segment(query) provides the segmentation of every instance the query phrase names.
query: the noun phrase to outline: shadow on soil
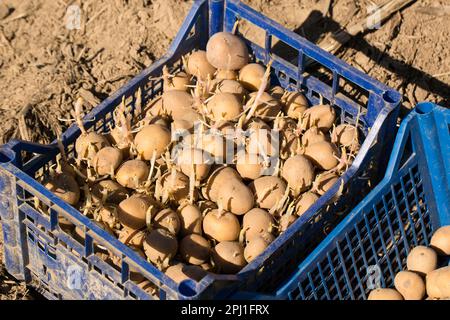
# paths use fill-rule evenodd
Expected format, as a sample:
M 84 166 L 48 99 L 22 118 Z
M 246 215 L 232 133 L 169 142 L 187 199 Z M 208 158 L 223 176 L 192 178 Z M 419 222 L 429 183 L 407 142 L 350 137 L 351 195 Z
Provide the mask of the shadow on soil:
M 443 106 L 450 105 L 450 87 L 445 83 L 433 77 L 427 73 L 405 63 L 405 62 L 392 57 L 370 44 L 363 38 L 364 34 L 353 36 L 345 34 L 351 38 L 344 46 L 349 47 L 355 50 L 363 53 L 379 65 L 403 79 L 403 83 L 413 83 L 417 86 L 438 96 L 438 103 Z M 312 11 L 304 23 L 293 31 L 301 36 L 306 38 L 315 44 L 323 33 L 334 32 L 343 29 L 339 23 L 328 17 L 324 17 L 320 11 Z M 297 51 L 284 43 L 279 42 L 273 46 L 272 52 L 278 55 L 288 61 L 294 61 L 298 55 Z

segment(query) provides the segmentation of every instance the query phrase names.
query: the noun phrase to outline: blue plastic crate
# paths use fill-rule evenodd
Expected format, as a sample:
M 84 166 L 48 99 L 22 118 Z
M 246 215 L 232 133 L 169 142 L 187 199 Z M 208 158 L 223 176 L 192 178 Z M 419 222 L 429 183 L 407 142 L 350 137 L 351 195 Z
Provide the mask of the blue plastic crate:
M 298 267 L 297 271 L 286 281 L 276 293 L 277 298 L 306 300 L 313 299 L 366 299 L 371 286 L 379 273 L 381 287 L 393 287 L 395 273 L 405 269 L 407 255 L 412 248 L 418 245 L 428 245 L 433 232 L 442 225 L 450 225 L 450 110 L 427 102 L 418 104 L 414 110 L 403 120 L 396 139 L 385 177 L 380 183 L 328 236 Z
M 129 248 L 105 232 L 74 208 L 60 200 L 35 180 L 38 174 L 48 171 L 58 153 L 57 144 L 43 145 L 15 140 L 11 141 L 0 150 L 0 210 L 5 240 L 5 264 L 9 272 L 17 278 L 31 282 L 49 298 L 73 299 L 192 299 L 225 298 L 238 291 L 244 290 L 264 292 L 272 290 L 301 260 L 303 256 L 314 248 L 338 222 L 370 189 L 369 181 L 376 183 L 387 162 L 385 154 L 392 147 L 401 95 L 348 65 L 304 39 L 236 0 L 212 1 L 201 0 L 195 2 L 172 45 L 163 57 L 141 73 L 91 111 L 85 118 L 85 128 L 105 133 L 113 123 L 112 114 L 124 97 L 128 112 L 135 113 L 136 104 L 144 105 L 162 91 L 162 80 L 154 80 L 162 74 L 162 67 L 167 64 L 175 71 L 181 68 L 181 57 L 195 49 L 204 49 L 210 35 L 223 29 L 230 31 L 237 19 L 248 21 L 265 32 L 265 46 L 261 47 L 246 39 L 255 60 L 266 63 L 273 58 L 271 84 L 279 84 L 291 90 L 302 90 L 312 105 L 322 102 L 333 104 L 342 123 L 354 123 L 360 111 L 359 126 L 364 136 L 364 142 L 353 164 L 330 191 L 324 195 L 259 257 L 235 275 L 209 275 L 197 284 L 189 281 L 177 285 L 157 269 L 145 261 Z M 58 219 L 61 215 L 86 231 L 86 243 L 80 244 L 59 227 Z M 272 53 L 272 37 L 276 37 L 299 53 L 295 62 L 288 62 Z M 94 255 L 94 242 L 106 248 L 122 259 L 121 269 L 117 270 Z M 144 292 L 128 276 L 131 267 L 139 270 L 157 289 L 155 296 Z M 75 123 L 61 136 L 69 156 L 73 156 L 73 143 L 81 133 Z M 306 61 L 311 61 L 331 71 L 329 82 L 306 72 Z M 50 216 L 43 215 L 36 209 L 34 198 L 52 209 Z M 342 89 L 344 80 L 355 85 L 355 91 L 348 93 Z M 336 204 L 331 201 L 341 185 L 345 191 Z M 81 278 L 82 288 L 77 288 L 75 280 Z M 31 160 L 24 161 L 26 155 L 34 154 Z M 140 102 L 136 92 L 141 88 Z M 356 97 L 366 94 L 366 100 Z

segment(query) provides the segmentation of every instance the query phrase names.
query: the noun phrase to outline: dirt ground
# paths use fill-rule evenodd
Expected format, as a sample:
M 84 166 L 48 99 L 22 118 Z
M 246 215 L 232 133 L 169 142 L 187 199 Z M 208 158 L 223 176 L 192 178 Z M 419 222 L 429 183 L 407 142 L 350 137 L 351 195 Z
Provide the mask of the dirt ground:
M 52 140 L 58 127 L 64 127 L 71 123 L 66 120 L 73 117 L 73 102 L 80 96 L 94 106 L 163 54 L 171 42 L 193 1 L 169 0 L 80 0 L 76 1 L 62 0 L 0 0 L 0 118 L 2 122 L 0 129 L 0 144 L 14 137 L 46 143 Z M 409 109 L 419 101 L 429 100 L 448 107 L 450 98 L 450 2 L 446 0 L 417 0 L 393 16 L 379 28 L 354 37 L 334 54 L 353 66 L 401 92 L 404 97 L 404 108 Z M 248 4 L 290 29 L 312 41 L 318 43 L 332 32 L 349 25 L 365 17 L 370 6 L 383 4 L 387 0 L 246 0 Z M 13 281 L 0 264 L 0 299 L 20 299 L 28 296 L 26 285 Z M 77 4 L 81 9 L 81 30 L 68 30 L 65 17 L 68 5 Z M 2 254 L 2 238 L 0 234 L 0 262 Z

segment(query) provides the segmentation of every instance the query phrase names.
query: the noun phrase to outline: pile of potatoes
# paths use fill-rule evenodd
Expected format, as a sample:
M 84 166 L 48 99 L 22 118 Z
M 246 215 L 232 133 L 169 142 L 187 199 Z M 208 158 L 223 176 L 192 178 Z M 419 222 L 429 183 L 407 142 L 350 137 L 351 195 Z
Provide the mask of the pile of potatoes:
M 77 159 L 71 162 L 62 152 L 56 169 L 45 177 L 44 185 L 58 196 L 95 220 L 98 225 L 130 247 L 177 282 L 187 279 L 199 280 L 209 272 L 231 274 L 236 273 L 262 253 L 277 236 L 283 232 L 333 185 L 349 166 L 360 147 L 360 138 L 357 127 L 349 124 L 339 124 L 333 107 L 325 104 L 310 106 L 302 93 L 286 91 L 279 86 L 269 86 L 270 64 L 267 68 L 257 63 L 250 63 L 248 50 L 242 39 L 232 33 L 220 32 L 211 37 L 207 44 L 206 51 L 198 50 L 183 58 L 184 70 L 171 75 L 167 67 L 162 68 L 163 93 L 145 105 L 136 105 L 135 118 L 125 112 L 125 102 L 114 113 L 115 126 L 106 134 L 85 130 L 81 118 L 83 100 L 76 103 L 77 122 L 82 132 L 75 145 Z M 84 236 L 82 230 L 61 219 L 59 223 L 82 242 Z M 118 259 L 99 246 L 95 249 L 115 265 Z M 225 145 L 231 145 L 233 150 L 240 148 L 241 152 L 222 162 L 213 160 L 231 156 Z M 274 149 L 272 137 L 265 132 L 279 133 L 279 147 Z M 270 165 L 270 161 L 278 161 L 271 175 L 263 174 Z M 249 132 L 245 137 L 229 133 L 238 130 Z M 174 138 L 178 132 L 187 132 L 179 142 Z M 132 269 L 132 279 L 143 280 Z M 140 101 L 140 90 L 136 101 Z
M 371 291 L 367 300 L 450 300 L 450 265 L 444 267 L 438 268 L 438 262 L 441 257 L 443 261 L 447 261 L 450 256 L 450 225 L 439 228 L 433 235 L 430 242 L 430 247 L 422 246 L 418 246 L 412 249 L 407 257 L 406 264 L 407 270 L 398 272 L 395 277 L 394 282 L 395 289 L 389 288 L 379 288 Z

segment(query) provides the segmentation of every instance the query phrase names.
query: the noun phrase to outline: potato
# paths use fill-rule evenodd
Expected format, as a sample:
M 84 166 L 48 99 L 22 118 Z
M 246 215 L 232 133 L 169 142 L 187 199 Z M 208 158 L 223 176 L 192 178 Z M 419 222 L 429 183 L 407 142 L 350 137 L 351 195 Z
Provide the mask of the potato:
M 157 109 L 151 113 L 154 114 L 161 114 L 168 115 L 175 121 L 182 120 L 188 123 L 193 127 L 194 123 L 199 121 L 202 117 L 193 107 L 194 101 L 192 95 L 184 91 L 178 90 L 173 90 L 166 92 L 162 95 L 162 99 L 159 107 L 160 111 Z
M 180 253 L 184 260 L 189 263 L 195 265 L 200 265 L 207 262 L 209 260 L 210 252 L 211 247 L 209 243 L 206 239 L 201 236 L 197 234 L 191 234 L 186 236 L 181 240 L 180 245 Z
M 159 265 L 167 262 L 174 257 L 178 249 L 178 244 L 177 240 L 173 234 L 168 231 L 164 229 L 154 229 L 148 233 L 143 244 L 144 251 L 148 259 L 153 263 Z
M 98 210 L 98 214 L 102 222 L 106 224 L 111 228 L 115 228 L 120 227 L 120 222 L 118 218 L 118 206 L 114 204 L 103 204 Z
M 174 75 L 171 75 L 173 76 L 167 75 L 164 79 L 164 90 L 165 92 L 173 90 L 181 90 L 188 91 L 191 84 L 191 82 L 190 78 L 188 74 L 184 72 L 179 72 Z
M 216 71 L 215 78 L 217 80 L 235 80 L 235 82 L 238 78 L 238 73 L 234 70 L 227 70 L 219 69 Z
M 409 271 L 413 271 L 423 276 L 436 269 L 437 267 L 437 256 L 436 252 L 432 249 L 424 246 L 417 246 L 411 250 L 407 257 L 407 268 Z
M 450 266 L 440 268 L 429 272 L 426 276 L 426 290 L 429 297 L 434 298 L 445 299 L 450 297 Z
M 264 77 L 265 72 L 266 68 L 258 63 L 251 63 L 246 65 L 240 70 L 238 79 L 240 83 L 244 86 L 244 88 L 250 91 L 258 91 Z M 267 88 L 268 83 L 264 89 L 265 91 Z
M 98 151 L 105 147 L 110 145 L 108 139 L 104 135 L 94 132 L 89 132 L 80 136 L 79 136 L 75 143 L 75 150 L 79 159 L 90 161 L 92 160 Z
M 174 134 L 176 132 L 180 132 L 184 133 L 185 131 L 192 132 L 193 128 L 194 128 L 194 124 L 193 122 L 181 119 L 176 119 L 178 120 L 174 120 L 171 124 L 171 130 Z
M 194 147 L 205 151 L 214 157 L 218 161 L 216 162 L 222 161 L 220 162 L 226 161 L 226 147 L 227 149 L 226 141 L 222 135 L 214 132 L 209 131 L 202 134 L 192 135 L 188 136 L 186 140 L 186 144 L 192 147 Z
M 340 155 L 338 150 L 335 145 L 329 142 L 325 141 L 321 141 L 307 146 L 305 150 L 304 155 L 317 167 L 323 170 L 329 170 L 337 166 L 339 162 L 338 158 Z
M 190 177 L 191 175 L 192 167 L 194 170 L 193 174 L 196 181 L 202 181 L 207 177 L 211 167 L 212 162 L 213 162 L 210 154 L 200 149 L 187 147 L 189 148 L 183 148 L 176 157 L 175 162 L 186 176 Z
M 125 187 L 132 189 L 136 189 L 143 185 L 143 183 L 147 180 L 149 173 L 149 168 L 145 162 L 140 160 L 128 160 L 121 165 L 118 169 L 116 175 L 116 179 L 119 184 Z
M 301 141 L 304 146 L 308 146 L 318 142 L 327 141 L 327 139 L 324 133 L 316 127 L 314 126 L 310 128 L 305 132 L 304 132 L 301 138 Z
M 296 205 L 296 211 L 295 211 L 298 216 L 300 216 L 306 212 L 319 198 L 319 196 L 315 193 L 310 191 L 302 194 L 300 196 Z
M 239 272 L 247 263 L 244 257 L 244 249 L 242 245 L 238 242 L 224 241 L 217 244 L 212 251 L 212 255 L 215 265 L 221 273 L 232 274 Z
M 110 144 L 116 148 L 121 151 L 123 159 L 128 159 L 130 154 L 130 143 L 131 135 L 127 136 L 126 131 L 128 129 L 122 129 L 121 127 L 115 126 L 117 127 L 112 128 L 108 134 L 106 136 Z
M 118 240 L 127 245 L 137 248 L 142 248 L 146 236 L 146 232 L 141 230 L 131 230 L 127 228 L 123 228 L 123 229 L 119 231 L 118 238 Z
M 270 88 L 268 92 L 270 93 L 270 95 L 281 102 L 283 96 L 285 92 L 284 88 L 280 86 L 274 86 Z
M 256 198 L 256 202 L 260 208 L 266 209 L 270 209 L 276 205 L 282 198 L 286 191 L 286 185 L 284 181 L 277 177 L 271 176 L 263 176 L 251 182 L 249 186 Z
M 191 109 L 193 103 L 193 99 L 192 95 L 187 92 L 183 90 L 173 90 L 166 92 L 162 95 L 161 104 L 160 108 L 165 109 L 167 113 L 175 119 L 183 119 L 183 114 L 185 110 Z M 153 112 L 152 115 L 158 115 L 154 112 Z
M 239 99 L 241 101 L 246 93 L 245 89 L 240 82 L 233 80 L 223 79 L 215 82 L 214 87 L 214 92 L 217 93 L 230 93 L 236 95 Z
M 135 268 L 131 265 L 129 265 L 130 279 L 135 282 L 139 283 L 145 280 L 144 276 L 141 273 L 137 268 Z M 112 256 L 111 259 L 112 263 L 119 267 L 120 269 L 122 266 L 122 261 L 119 257 L 115 256 Z M 142 250 L 136 247 L 132 246 L 130 246 L 133 251 L 135 251 L 138 255 L 144 259 L 146 259 L 146 257 Z
M 297 218 L 297 215 L 293 214 L 286 214 L 282 215 L 279 221 L 279 231 L 281 232 L 285 232 L 289 227 L 289 226 L 293 224 Z
M 247 47 L 244 41 L 237 36 L 227 32 L 217 32 L 208 40 L 206 48 L 206 56 L 209 63 L 217 69 L 230 70 L 239 70 L 247 64 L 249 59 L 249 55 Z
M 273 228 L 274 222 L 272 215 L 265 210 L 258 208 L 253 208 L 244 215 L 243 220 L 243 224 L 242 228 L 244 231 L 246 240 L 250 240 L 256 237 L 259 237 L 267 233 L 271 233 Z
M 241 230 L 240 226 L 239 221 L 235 215 L 229 212 L 224 211 L 219 215 L 219 211 L 215 209 L 206 214 L 203 220 L 203 230 L 205 235 L 220 242 L 223 241 L 234 241 L 238 239 Z
M 211 99 L 207 103 L 207 109 L 211 114 L 211 118 L 215 121 L 224 121 L 237 120 L 242 111 L 242 103 L 236 95 L 232 93 L 217 93 L 213 95 Z
M 91 192 L 92 199 L 95 204 L 104 203 L 109 203 L 118 205 L 119 203 L 127 198 L 129 194 L 128 190 L 116 182 L 112 180 L 103 180 L 92 186 Z
M 276 140 L 276 135 L 273 136 L 271 131 L 263 129 L 250 129 L 248 138 L 246 144 L 245 149 L 247 153 L 259 155 L 264 156 L 276 156 L 278 153 L 278 148 Z
M 347 148 L 352 151 L 355 151 L 359 149 L 359 136 L 358 131 L 356 127 L 352 125 L 343 123 L 335 127 L 331 135 L 332 137 L 332 142 L 336 144 Z
M 425 295 L 425 285 L 421 277 L 417 274 L 413 272 L 409 271 L 401 271 L 396 274 L 394 281 L 395 289 L 403 296 L 405 300 L 422 300 Z
M 317 176 L 313 184 L 313 187 L 314 191 L 321 195 L 325 194 L 334 184 L 338 181 L 339 177 L 335 172 L 329 171 L 331 172 L 324 172 L 318 175 Z
M 243 179 L 248 179 L 253 180 L 259 178 L 263 172 L 265 168 L 262 157 L 256 154 L 240 153 L 237 158 L 236 168 L 238 172 Z
M 158 293 L 159 288 L 153 283 L 152 282 L 148 280 L 145 280 L 137 284 L 138 287 L 147 293 L 151 295 L 155 295 L 155 297 Z
M 104 147 L 96 153 L 92 161 L 92 165 L 97 174 L 101 176 L 108 175 L 113 175 L 122 162 L 123 158 L 123 153 L 119 149 L 112 147 Z
M 217 69 L 211 65 L 208 61 L 206 55 L 206 51 L 202 50 L 192 52 L 189 56 L 188 55 L 186 68 L 189 74 L 193 75 L 202 80 L 206 80 L 209 75 L 212 79 Z
M 307 100 L 303 94 L 299 92 L 290 91 L 286 91 L 286 93 L 282 96 L 281 101 L 284 107 L 283 108 L 284 113 L 289 117 L 295 119 L 300 119 L 303 113 L 307 110 L 309 105 Z
M 259 256 L 267 248 L 270 243 L 265 239 L 261 237 L 257 236 L 248 241 L 244 249 L 244 254 L 245 260 L 249 263 Z
M 384 288 L 378 288 L 371 291 L 368 297 L 368 300 L 403 300 L 402 296 L 399 292 L 394 289 Z
M 218 193 L 218 198 L 217 203 L 222 205 L 224 209 L 233 213 L 237 215 L 243 215 L 253 207 L 254 203 L 254 197 L 252 191 L 243 183 L 239 179 L 229 181 L 221 187 Z
M 73 231 L 73 236 L 78 242 L 83 243 L 85 242 L 85 229 L 83 226 L 79 226 L 77 225 Z M 100 228 L 105 231 L 112 236 L 115 237 L 115 235 L 111 228 L 106 224 L 102 222 L 96 221 L 92 221 Z M 96 252 L 100 251 L 104 253 L 108 250 L 106 248 L 95 242 L 94 246 L 95 252 Z
M 71 205 L 76 205 L 80 198 L 80 188 L 75 178 L 71 175 L 64 173 L 55 173 L 50 179 L 46 179 L 43 184 L 46 188 L 52 192 L 59 198 Z
M 157 211 L 157 206 L 156 202 L 149 197 L 140 194 L 136 194 L 120 202 L 118 209 L 118 218 L 122 225 L 128 228 L 133 230 L 137 230 L 142 228 L 146 226 L 146 218 L 147 212 L 153 217 Z
M 171 171 L 163 175 L 161 179 L 163 196 L 178 203 L 181 203 L 186 200 L 189 196 L 189 177 L 182 173 L 176 170 L 171 170 Z
M 202 235 L 202 228 L 203 216 L 199 208 L 195 205 L 188 204 L 179 208 L 179 213 L 181 225 L 180 232 L 181 235 L 184 236 L 191 234 L 195 234 Z
M 270 130 L 271 128 L 266 122 L 259 118 L 252 118 L 247 124 L 246 129 L 250 131 L 255 130 L 261 129 Z
M 168 129 L 170 128 L 170 119 L 166 116 L 162 115 L 152 116 L 148 115 L 142 120 L 143 126 L 154 125 L 158 125 Z
M 271 96 L 268 92 L 263 92 L 258 102 L 257 106 L 253 115 L 264 120 L 268 120 L 269 121 L 274 119 L 278 114 L 281 110 L 281 105 L 279 101 Z M 249 94 L 249 100 L 246 105 L 244 109 L 251 108 L 253 104 L 257 94 L 257 92 L 253 92 Z
M 286 130 L 288 131 L 284 131 L 280 132 L 280 158 L 284 160 L 292 156 L 299 155 L 297 154 L 302 154 L 302 149 L 301 140 L 299 135 L 293 131 L 292 131 Z
M 59 160 L 58 160 L 60 167 L 60 172 L 63 173 L 67 174 L 74 177 L 75 178 L 79 177 L 78 176 L 74 168 L 76 166 L 61 159 Z
M 164 229 L 168 231 L 174 235 L 177 235 L 181 227 L 181 222 L 179 216 L 176 212 L 169 208 L 166 208 L 157 213 L 154 219 L 153 223 L 153 227 L 159 229 Z
M 213 171 L 209 177 L 203 190 L 204 196 L 208 199 L 215 202 L 218 198 L 219 189 L 220 190 L 224 184 L 231 180 L 240 179 L 238 172 L 232 168 L 228 167 L 222 166 Z
M 310 161 L 306 157 L 302 155 L 297 155 L 292 157 L 291 157 L 286 160 L 282 169 L 281 176 L 288 182 L 288 186 L 291 188 L 291 192 L 294 197 L 296 197 L 301 193 L 307 190 L 311 186 L 314 179 L 314 168 Z
M 450 255 L 450 225 L 446 226 L 441 227 L 435 231 L 431 239 L 430 246 L 440 255 Z
M 157 160 L 167 149 L 171 141 L 171 134 L 169 130 L 165 127 L 156 124 L 152 124 L 142 128 L 136 135 L 134 139 L 134 143 L 136 147 L 138 154 L 142 156 L 146 160 L 151 160 L 154 154 Z
M 70 234 L 72 233 L 75 227 L 75 225 L 68 219 L 63 216 L 59 215 L 61 216 L 58 216 L 58 224 L 61 229 L 62 230 L 67 233 Z
M 195 265 L 191 266 L 192 265 L 186 265 L 182 263 L 177 263 L 167 268 L 165 272 L 166 275 L 177 283 L 181 282 L 188 279 L 193 280 L 197 282 L 201 281 L 202 278 L 206 276 L 207 272 L 200 267 Z
M 302 115 L 302 129 L 306 130 L 313 126 L 315 126 L 322 131 L 327 132 L 331 129 L 336 118 L 336 114 L 334 108 L 329 105 L 317 105 L 307 109 Z

